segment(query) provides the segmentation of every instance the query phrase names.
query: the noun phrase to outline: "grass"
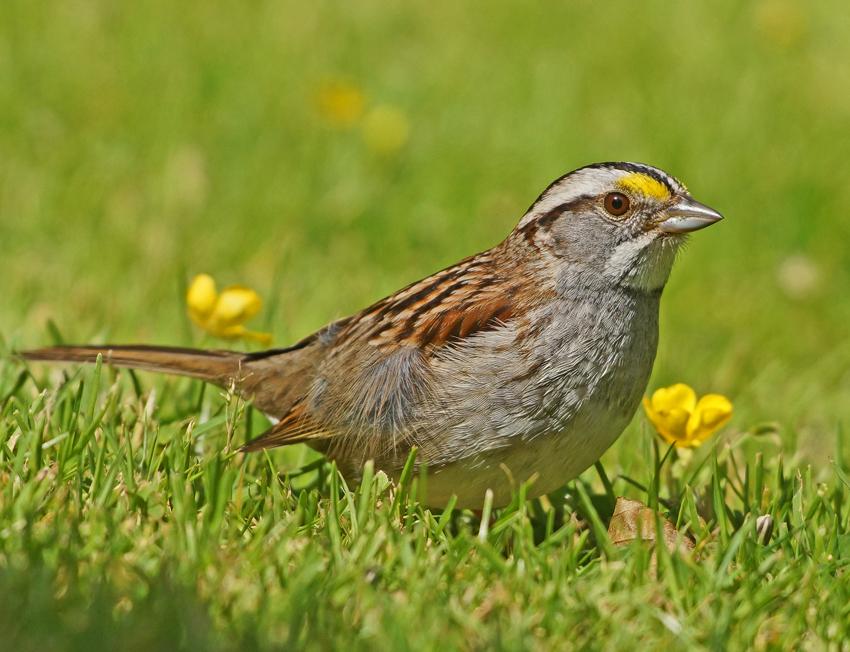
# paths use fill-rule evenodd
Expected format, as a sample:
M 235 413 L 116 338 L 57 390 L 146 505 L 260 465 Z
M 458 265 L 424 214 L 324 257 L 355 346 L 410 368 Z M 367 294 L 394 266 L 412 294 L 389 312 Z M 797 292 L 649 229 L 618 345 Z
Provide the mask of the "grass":
M 747 460 L 736 443 L 714 450 L 706 447 L 683 468 L 669 461 L 661 467 L 657 445 L 650 468 L 632 480 L 649 488 L 649 494 L 616 477 L 612 490 L 653 504 L 697 543 L 695 554 L 671 553 L 640 543 L 614 549 L 604 531 L 614 505 L 594 471 L 544 500 L 526 501 L 521 486 L 514 503 L 480 524 L 470 512 L 425 510 L 418 501 L 418 478 L 393 488 L 381 474 L 368 474 L 361 487 L 349 488 L 331 466 L 299 461 L 292 450 L 246 457 L 230 451 L 261 424 L 233 394 L 204 395 L 198 421 L 199 382 L 161 379 L 137 395 L 134 381 L 99 366 L 56 378 L 44 390 L 15 363 L 2 364 L 0 450 L 0 621 L 7 649 L 306 649 L 541 649 L 687 646 L 691 649 L 835 649 L 846 643 L 850 589 L 845 576 L 850 559 L 850 480 L 838 464 L 825 479 L 811 469 L 784 470 L 782 457 Z M 755 517 L 769 513 L 776 523 L 775 537 L 764 545 L 755 537 Z
M 847 249 L 850 160 L 846 155 L 850 90 L 850 9 L 836 0 L 809 5 L 789 0 L 611 3 L 493 1 L 405 3 L 268 0 L 109 3 L 104 0 L 8 0 L 0 3 L 0 593 L 1 644 L 12 649 L 407 649 L 538 649 L 642 647 L 847 649 L 848 467 L 841 432 L 850 419 L 850 260 Z M 620 159 L 647 161 L 674 173 L 727 220 L 695 236 L 674 271 L 662 305 L 661 347 L 650 390 L 676 381 L 729 396 L 736 408 L 731 425 L 689 460 L 669 458 L 658 473 L 653 434 L 639 415 L 603 460 L 615 493 L 653 504 L 697 542 L 697 556 L 659 555 L 655 578 L 648 545 L 611 549 L 602 535 L 614 505 L 595 469 L 546 501 L 516 502 L 483 533 L 471 513 L 433 514 L 416 503 L 418 488 L 345 487 L 328 467 L 302 447 L 244 458 L 228 452 L 266 422 L 239 401 L 190 381 L 85 369 L 25 369 L 9 352 L 56 341 L 222 345 L 197 340 L 185 317 L 180 287 L 197 272 L 255 287 L 268 301 L 256 324 L 283 345 L 502 238 L 549 181 L 580 164 Z M 410 136 L 395 152 L 375 151 L 358 123 L 335 125 L 316 107 L 319 90 L 339 80 L 360 89 L 368 112 L 388 105 L 407 118 Z M 775 537 L 764 547 L 753 534 L 755 516 L 775 519 Z

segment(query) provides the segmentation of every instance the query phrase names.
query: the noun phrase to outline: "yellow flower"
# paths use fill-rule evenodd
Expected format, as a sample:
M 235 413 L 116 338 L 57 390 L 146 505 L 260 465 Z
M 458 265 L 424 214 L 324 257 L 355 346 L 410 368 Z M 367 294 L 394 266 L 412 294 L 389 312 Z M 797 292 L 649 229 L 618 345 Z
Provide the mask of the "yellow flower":
M 732 418 L 732 404 L 726 397 L 715 394 L 708 394 L 697 400 L 694 390 L 686 385 L 680 383 L 656 390 L 651 399 L 643 398 L 643 404 L 647 415 L 661 436 L 670 444 L 674 443 L 678 447 L 698 447 Z
M 262 309 L 262 300 L 254 290 L 240 285 L 231 285 L 218 294 L 214 280 L 209 275 L 199 274 L 192 282 L 187 291 L 186 297 L 188 312 L 193 321 L 201 328 L 213 335 L 227 339 L 246 338 L 268 346 L 272 340 L 271 334 L 248 331 L 241 325 L 256 315 Z
M 374 152 L 381 154 L 391 154 L 403 146 L 408 139 L 410 127 L 407 116 L 398 108 L 386 105 L 374 107 L 364 118 L 362 126 L 364 138 L 368 147 Z
M 316 97 L 320 115 L 331 124 L 342 127 L 352 126 L 360 119 L 366 103 L 365 94 L 357 87 L 341 81 L 324 84 L 319 90 Z

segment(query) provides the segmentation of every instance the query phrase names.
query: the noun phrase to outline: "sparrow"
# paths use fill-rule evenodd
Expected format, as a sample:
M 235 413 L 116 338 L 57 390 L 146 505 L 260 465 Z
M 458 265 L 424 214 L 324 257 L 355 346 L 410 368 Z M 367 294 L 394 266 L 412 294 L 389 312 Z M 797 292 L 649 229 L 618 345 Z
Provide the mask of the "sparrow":
M 502 243 L 410 285 L 351 316 L 337 320 L 290 346 L 252 353 L 152 346 L 63 346 L 22 352 L 25 360 L 52 362 L 93 362 L 101 353 L 105 362 L 120 367 L 188 376 L 223 387 L 233 386 L 276 424 L 241 448 L 245 453 L 303 442 L 333 460 L 349 483 L 357 483 L 367 460 L 397 480 L 414 446 L 418 449 L 417 460 L 427 463 L 427 505 L 441 508 L 455 495 L 457 508 L 481 509 L 487 489 L 493 491 L 493 507 L 508 505 L 514 486 L 533 478 L 529 498 L 555 491 L 596 462 L 629 424 L 646 389 L 657 350 L 659 302 L 677 253 L 690 233 L 722 220 L 720 213 L 692 199 L 684 185 L 660 169 L 640 163 L 610 162 L 582 167 L 550 183 Z

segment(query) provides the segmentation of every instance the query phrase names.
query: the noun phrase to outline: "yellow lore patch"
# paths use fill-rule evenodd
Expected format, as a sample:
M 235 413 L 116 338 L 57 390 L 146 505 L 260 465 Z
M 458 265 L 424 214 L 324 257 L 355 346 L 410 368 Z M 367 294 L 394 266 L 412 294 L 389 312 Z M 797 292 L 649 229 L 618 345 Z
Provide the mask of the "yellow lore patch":
M 651 176 L 641 173 L 636 172 L 623 177 L 616 184 L 624 190 L 661 200 L 670 198 L 670 193 L 665 185 Z

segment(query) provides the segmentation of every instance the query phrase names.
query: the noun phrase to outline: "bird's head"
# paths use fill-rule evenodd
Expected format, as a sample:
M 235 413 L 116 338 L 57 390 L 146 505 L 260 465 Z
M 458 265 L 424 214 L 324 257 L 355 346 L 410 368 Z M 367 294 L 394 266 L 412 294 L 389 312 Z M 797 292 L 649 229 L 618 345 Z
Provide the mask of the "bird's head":
M 557 259 L 572 274 L 584 270 L 596 277 L 650 291 L 660 289 L 666 282 L 677 251 L 689 234 L 723 219 L 718 212 L 692 199 L 686 187 L 674 177 L 657 168 L 638 163 L 614 162 L 596 164 L 576 170 L 554 181 L 529 209 L 511 236 L 521 238 L 533 248 Z

